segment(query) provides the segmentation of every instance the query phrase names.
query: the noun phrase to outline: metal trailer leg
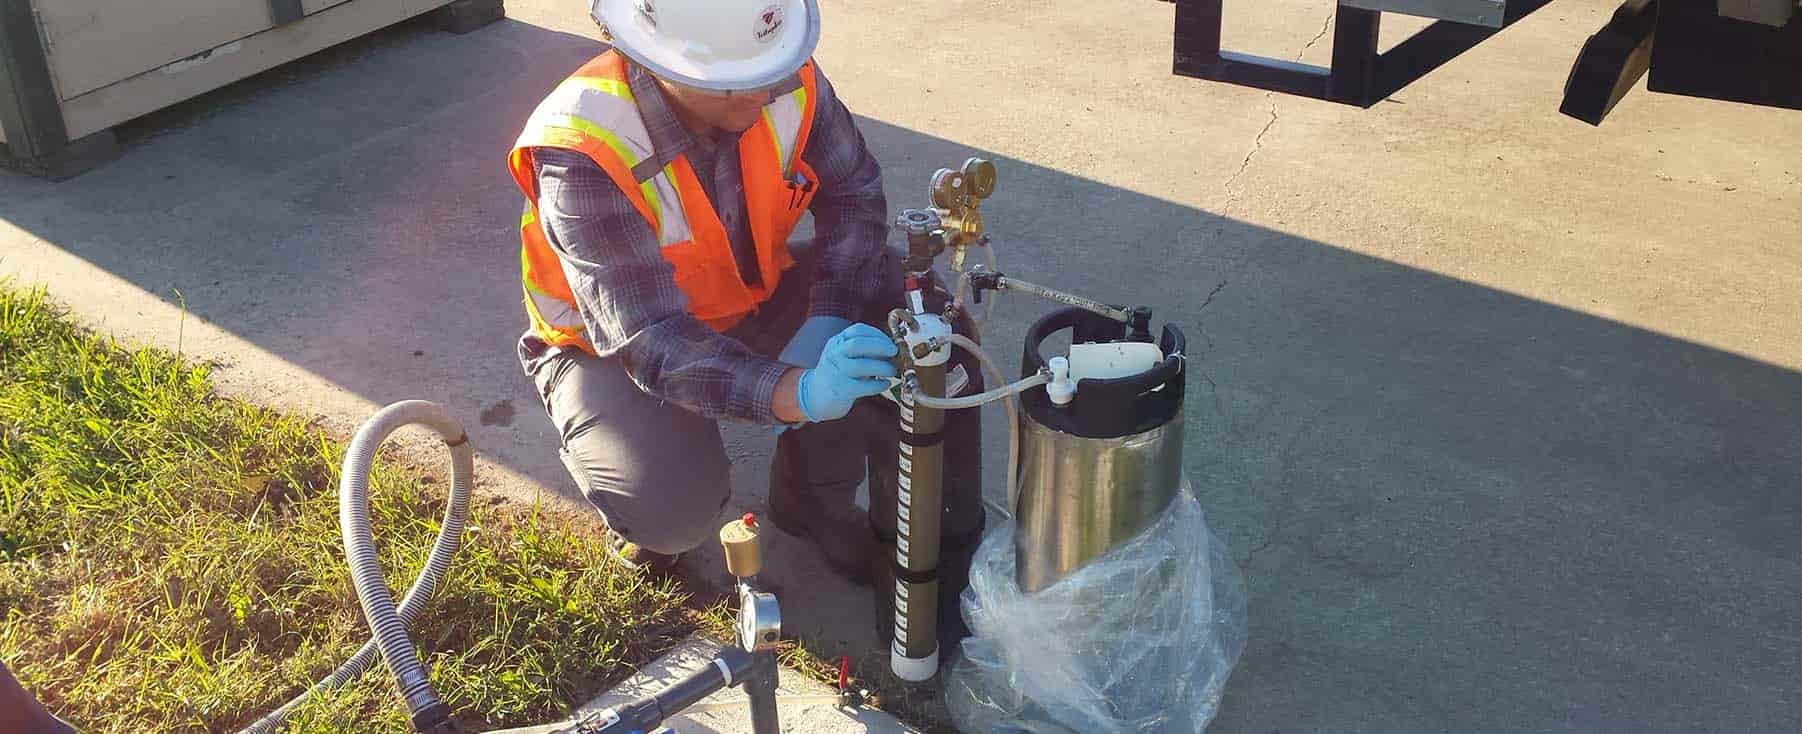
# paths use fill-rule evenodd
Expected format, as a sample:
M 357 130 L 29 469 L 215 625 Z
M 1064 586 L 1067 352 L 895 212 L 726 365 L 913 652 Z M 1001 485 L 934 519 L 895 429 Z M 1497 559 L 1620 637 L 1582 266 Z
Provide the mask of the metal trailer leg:
M 1177 0 L 1173 41 L 1173 73 L 1364 107 L 1368 108 L 1547 4 L 1550 0 L 1510 0 L 1500 18 L 1493 10 L 1452 14 L 1465 22 L 1441 19 L 1384 53 L 1378 53 L 1381 7 L 1395 7 L 1395 1 L 1378 4 L 1376 0 L 1337 0 L 1331 67 L 1324 68 L 1287 60 L 1259 57 L 1221 49 L 1221 35 L 1224 0 Z M 1430 3 L 1413 12 L 1429 13 Z
M 1330 70 L 1284 60 L 1251 56 L 1221 49 L 1223 0 L 1178 0 L 1175 7 L 1174 74 L 1220 81 L 1278 92 L 1322 99 L 1327 98 Z
M 1174 57 L 1174 73 L 1181 75 L 1208 78 L 1222 62 L 1220 45 L 1222 33 L 1223 0 L 1191 0 L 1175 2 Z
M 1374 87 L 1379 60 L 1377 49 L 1380 12 L 1344 6 L 1338 6 L 1330 69 L 1279 59 L 1267 58 L 1221 50 L 1221 41 L 1224 0 L 1177 0 L 1174 51 L 1174 70 L 1176 74 L 1232 83 L 1267 90 L 1364 106 L 1375 102 L 1368 97 Z
M 1629 0 L 1618 7 L 1608 24 L 1585 42 L 1567 79 L 1560 108 L 1562 114 L 1599 126 L 1608 113 L 1637 83 L 1649 68 L 1657 19 L 1657 4 L 1652 0 Z
M 1376 100 L 1372 95 L 1376 85 L 1378 67 L 1381 60 L 1378 51 L 1381 12 L 1341 6 L 1336 11 L 1331 64 L 1326 96 L 1330 100 L 1363 107 L 1374 104 Z

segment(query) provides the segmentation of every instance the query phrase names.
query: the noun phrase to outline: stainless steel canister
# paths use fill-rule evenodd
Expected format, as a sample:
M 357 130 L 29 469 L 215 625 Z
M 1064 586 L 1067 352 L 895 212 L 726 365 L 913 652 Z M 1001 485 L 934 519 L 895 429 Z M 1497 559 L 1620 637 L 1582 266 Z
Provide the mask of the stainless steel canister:
M 1021 396 L 1019 465 L 1015 501 L 1016 578 L 1022 590 L 1031 593 L 1047 588 L 1140 533 L 1161 517 L 1182 485 L 1185 337 L 1172 325 L 1166 324 L 1158 343 L 1164 359 L 1143 373 L 1108 379 L 1081 379 L 1069 404 L 1055 405 L 1044 391 L 1029 391 Z M 1030 373 L 1051 362 L 1043 348 L 1052 335 L 1069 330 L 1071 343 L 1151 342 L 1142 321 L 1133 329 L 1081 309 L 1062 309 L 1043 318 L 1028 331 L 1022 371 Z
M 1118 438 L 1084 438 L 1052 429 L 1022 413 L 1020 486 L 1016 511 L 1016 577 L 1023 591 L 1033 592 L 1046 588 L 1148 527 L 1162 514 L 1181 487 L 1183 420 L 1180 412 L 1167 423 L 1149 431 Z

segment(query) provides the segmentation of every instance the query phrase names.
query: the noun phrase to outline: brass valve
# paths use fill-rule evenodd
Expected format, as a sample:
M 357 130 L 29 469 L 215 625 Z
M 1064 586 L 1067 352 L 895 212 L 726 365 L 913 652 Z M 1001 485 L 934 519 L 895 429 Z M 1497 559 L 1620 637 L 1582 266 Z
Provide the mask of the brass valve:
M 763 560 L 760 533 L 760 529 L 754 515 L 747 513 L 743 518 L 727 523 L 721 528 L 719 535 L 728 569 L 731 575 L 741 580 L 756 576 L 761 571 Z
M 944 242 L 952 251 L 950 262 L 951 271 L 962 272 L 968 246 L 982 244 L 983 232 L 983 219 L 979 208 L 982 201 L 994 193 L 997 182 L 996 168 L 992 162 L 979 158 L 966 159 L 960 170 L 942 169 L 936 172 L 931 181 L 929 197 L 942 229 Z

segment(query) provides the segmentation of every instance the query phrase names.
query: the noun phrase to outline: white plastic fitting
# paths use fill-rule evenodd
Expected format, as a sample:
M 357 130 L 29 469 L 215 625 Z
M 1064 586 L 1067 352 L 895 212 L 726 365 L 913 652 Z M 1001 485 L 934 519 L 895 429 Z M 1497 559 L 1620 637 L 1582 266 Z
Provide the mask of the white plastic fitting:
M 949 323 L 942 317 L 936 314 L 921 314 L 916 316 L 917 328 L 909 331 L 905 337 L 905 343 L 910 350 L 921 344 L 937 339 L 940 345 L 924 357 L 915 358 L 915 364 L 922 367 L 943 365 L 949 361 L 951 354 L 949 338 L 953 331 Z
M 925 658 L 909 658 L 897 645 L 891 652 L 891 672 L 903 680 L 916 683 L 927 681 L 937 674 L 939 667 L 939 653 L 936 649 Z
M 1051 382 L 1047 384 L 1046 391 L 1054 405 L 1065 406 L 1072 402 L 1076 391 L 1076 382 L 1070 379 L 1070 371 L 1069 360 L 1065 357 L 1060 356 L 1049 359 L 1049 366 L 1052 376 Z

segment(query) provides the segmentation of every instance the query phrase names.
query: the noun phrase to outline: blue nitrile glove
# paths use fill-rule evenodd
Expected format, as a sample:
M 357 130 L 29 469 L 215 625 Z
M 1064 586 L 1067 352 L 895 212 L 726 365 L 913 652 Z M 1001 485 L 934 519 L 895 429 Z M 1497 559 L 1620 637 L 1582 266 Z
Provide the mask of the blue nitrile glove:
M 818 364 L 823 349 L 830 339 L 841 332 L 852 324 L 850 320 L 833 316 L 815 316 L 807 318 L 778 356 L 778 361 L 804 368 L 812 368 Z
M 832 316 L 815 316 L 807 318 L 778 356 L 778 360 L 784 363 L 804 368 L 811 368 L 817 365 L 825 345 L 834 336 L 852 324 L 850 320 Z M 790 426 L 784 425 L 777 425 L 774 432 L 779 435 L 785 432 Z
M 892 359 L 898 350 L 888 335 L 868 324 L 854 324 L 831 338 L 824 347 L 817 366 L 802 373 L 798 381 L 797 399 L 801 411 L 810 423 L 840 419 L 847 415 L 857 399 L 878 394 L 888 389 L 890 379 L 897 375 Z

